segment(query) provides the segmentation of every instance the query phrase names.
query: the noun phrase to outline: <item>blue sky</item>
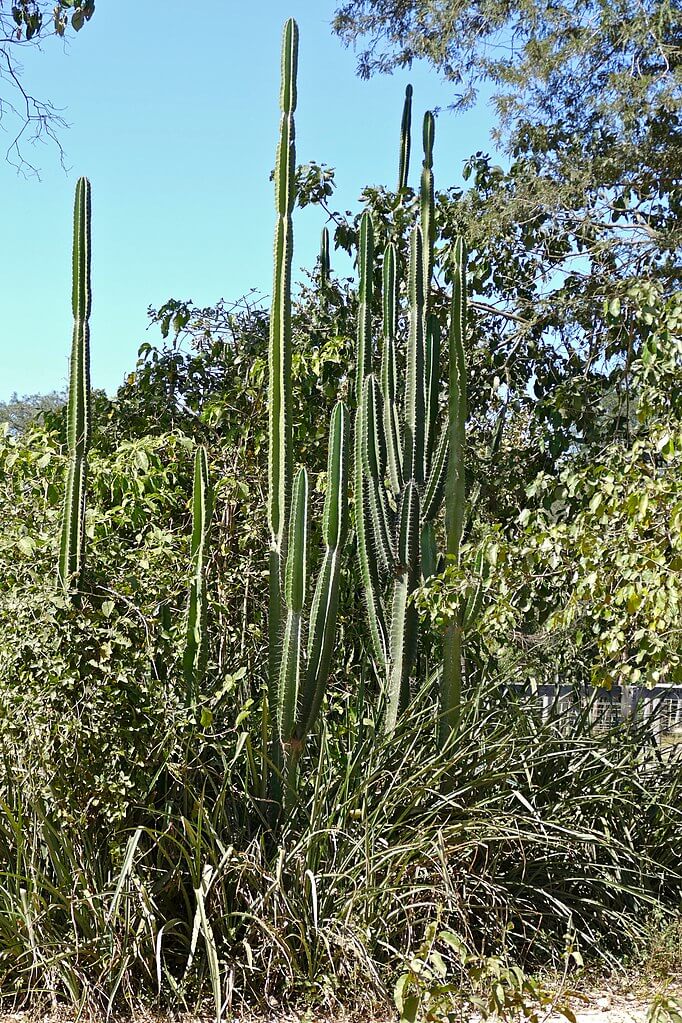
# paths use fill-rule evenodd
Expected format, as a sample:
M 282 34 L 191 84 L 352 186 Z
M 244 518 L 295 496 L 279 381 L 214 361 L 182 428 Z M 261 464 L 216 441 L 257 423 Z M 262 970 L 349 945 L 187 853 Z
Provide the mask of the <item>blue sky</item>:
M 139 343 L 159 341 L 158 329 L 147 330 L 147 308 L 174 296 L 207 306 L 221 298 L 236 299 L 253 287 L 269 295 L 272 270 L 273 193 L 270 178 L 277 136 L 280 38 L 285 17 L 295 16 L 300 28 L 297 162 L 313 159 L 336 168 L 336 208 L 355 210 L 363 184 L 395 183 L 401 104 L 407 82 L 414 84 L 414 137 L 411 182 L 418 181 L 420 126 L 423 110 L 449 103 L 450 89 L 426 66 L 364 82 L 355 77 L 355 55 L 330 33 L 329 23 L 336 5 L 332 0 L 264 0 L 254 5 L 205 0 L 193 20 L 183 2 L 100 1 L 92 21 L 65 48 L 55 39 L 23 55 L 25 86 L 62 109 L 70 128 L 60 135 L 66 154 L 66 173 L 51 145 L 26 151 L 41 170 L 41 179 L 19 177 L 11 166 L 0 162 L 4 199 L 5 258 L 2 277 L 4 331 L 0 337 L 0 396 L 48 391 L 65 386 L 71 329 L 70 298 L 71 217 L 74 182 L 82 173 L 92 180 L 93 242 L 92 383 L 112 392 L 134 366 Z M 461 117 L 443 110 L 437 121 L 435 167 L 437 188 L 460 183 L 463 160 L 478 149 L 490 151 L 491 116 L 483 104 Z M 315 262 L 324 215 L 317 207 L 296 212 L 294 266 L 311 266 Z

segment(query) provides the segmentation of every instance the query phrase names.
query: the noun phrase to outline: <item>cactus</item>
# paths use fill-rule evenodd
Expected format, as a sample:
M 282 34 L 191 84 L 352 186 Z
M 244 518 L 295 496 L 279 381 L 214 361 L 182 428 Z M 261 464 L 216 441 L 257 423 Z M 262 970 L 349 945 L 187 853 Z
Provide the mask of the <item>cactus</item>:
M 58 565 L 58 580 L 66 592 L 78 589 L 84 558 L 84 526 L 88 452 L 91 433 L 91 407 L 89 365 L 89 319 L 91 304 L 90 273 L 90 244 L 91 198 L 89 181 L 83 177 L 78 180 L 76 187 L 74 213 L 72 306 L 74 322 L 70 366 L 70 377 L 67 419 L 67 438 L 69 462 L 62 521 L 60 551 Z
M 449 455 L 446 486 L 446 510 L 445 517 L 447 553 L 451 563 L 459 564 L 461 542 L 465 511 L 465 467 L 466 379 L 464 347 L 467 309 L 466 272 L 466 251 L 462 240 L 458 239 L 454 245 L 452 275 L 453 283 L 450 324 L 450 367 L 448 421 Z M 462 608 L 457 606 L 445 629 L 443 669 L 440 698 L 439 743 L 444 746 L 458 726 L 461 694 L 462 662 Z
M 386 731 L 394 730 L 399 712 L 407 705 L 418 646 L 418 617 L 410 597 L 419 584 L 437 571 L 436 520 L 442 505 L 447 478 L 456 478 L 458 485 L 450 494 L 450 518 L 455 514 L 461 532 L 464 498 L 462 465 L 464 437 L 463 385 L 463 349 L 451 343 L 450 401 L 458 411 L 439 427 L 441 330 L 429 302 L 435 243 L 434 186 L 432 165 L 435 122 L 431 112 L 424 117 L 424 149 L 418 221 L 411 230 L 407 288 L 409 323 L 405 355 L 405 377 L 402 388 L 402 420 L 399 411 L 396 346 L 398 307 L 397 255 L 393 242 L 383 250 L 382 341 L 380 380 L 373 371 L 370 326 L 373 238 L 369 213 L 363 214 L 360 233 L 359 270 L 359 306 L 355 391 L 357 402 L 354 482 L 355 486 L 357 548 L 375 664 L 384 684 Z M 462 334 L 462 276 L 456 281 L 458 337 Z M 401 138 L 409 141 L 409 109 L 411 91 L 406 99 Z M 452 655 L 442 694 L 452 677 Z M 451 653 L 453 631 L 449 631 L 446 646 Z M 458 691 L 456 679 L 450 690 L 454 700 Z M 452 720 L 452 708 L 447 707 L 446 720 Z
M 308 482 L 306 469 L 301 467 L 296 476 L 289 528 L 288 549 L 284 591 L 286 610 L 286 622 L 280 666 L 280 674 L 277 707 L 277 722 L 279 734 L 283 743 L 287 744 L 293 734 L 298 701 L 302 654 L 302 618 L 306 595 L 308 526 L 307 519 Z
M 418 619 L 410 598 L 423 575 L 435 571 L 435 534 L 433 523 L 442 502 L 447 451 L 447 432 L 443 430 L 429 477 L 425 474 L 426 409 L 437 405 L 438 373 L 434 372 L 428 381 L 425 369 L 423 268 L 421 227 L 418 223 L 411 232 L 408 288 L 409 316 L 402 430 L 398 413 L 395 341 L 397 313 L 397 290 L 394 247 L 389 243 L 384 253 L 381 383 L 373 372 L 365 372 L 357 414 L 355 464 L 356 526 L 361 579 L 365 597 L 375 662 L 384 678 L 386 712 L 383 726 L 390 732 L 395 726 L 399 712 L 409 700 L 410 682 L 418 645 Z M 364 340 L 368 352 L 367 332 L 358 328 L 358 344 Z M 388 498 L 386 479 L 396 506 L 395 512 Z M 391 592 L 386 594 L 386 579 L 393 577 Z M 358 356 L 356 363 L 361 368 L 364 361 Z M 360 258 L 361 270 L 367 264 Z
M 290 521 L 285 583 L 286 622 L 280 668 L 277 709 L 278 736 L 285 756 L 288 806 L 295 796 L 297 765 L 307 735 L 313 726 L 322 704 L 329 676 L 335 639 L 340 577 L 340 561 L 347 530 L 348 436 L 348 413 L 344 403 L 338 402 L 333 412 L 330 425 L 327 486 L 322 525 L 325 548 L 311 608 L 305 667 L 303 661 L 304 608 L 306 597 L 308 529 L 307 516 L 308 485 L 306 469 L 301 468 L 296 475 Z
M 207 625 L 206 560 L 209 529 L 213 502 L 209 481 L 207 453 L 203 446 L 197 448 L 195 456 L 192 504 L 191 571 L 185 647 L 183 657 L 183 667 L 188 705 L 195 707 L 206 666 L 208 642 Z
M 364 380 L 371 361 L 371 311 L 373 230 L 369 213 L 364 213 L 361 220 L 359 262 L 359 294 L 360 298 L 356 344 L 356 395 L 357 405 L 355 429 L 354 462 L 355 522 L 358 557 L 374 659 L 384 667 L 388 660 L 388 636 L 381 594 L 381 583 L 376 555 L 376 544 L 373 537 L 369 513 L 370 493 L 370 481 L 365 470 L 363 454 L 363 401 Z M 379 429 L 379 424 L 373 423 L 372 427 L 375 434 Z
M 329 237 L 329 229 L 325 226 L 322 231 L 321 235 L 320 252 L 319 261 L 320 259 L 320 288 L 323 293 L 328 286 L 331 267 L 330 262 Z
M 322 526 L 325 549 L 311 608 L 305 683 L 300 702 L 294 736 L 297 741 L 302 742 L 314 723 L 321 707 L 329 674 L 335 638 L 340 576 L 340 561 L 347 534 L 348 518 L 347 502 L 349 414 L 344 402 L 338 402 L 332 415 L 329 438 L 327 484 Z
M 399 168 L 397 190 L 399 194 L 406 189 L 409 172 L 409 167 L 411 140 L 411 108 L 413 91 L 412 87 L 409 83 L 406 87 L 404 104 L 401 125 L 399 157 Z
M 304 467 L 298 471 L 293 486 L 293 502 L 289 510 L 293 459 L 291 432 L 291 267 L 293 251 L 292 215 L 295 198 L 294 114 L 296 103 L 298 29 L 293 18 L 285 23 L 282 48 L 281 119 L 275 173 L 276 219 L 273 298 L 271 312 L 269 355 L 269 469 L 268 520 L 270 533 L 269 662 L 269 708 L 276 725 L 271 751 L 275 772 L 271 793 L 276 806 L 280 799 L 279 775 L 285 770 L 289 806 L 295 793 L 297 763 L 306 737 L 320 709 L 328 681 L 336 632 L 341 556 L 347 530 L 348 412 L 340 401 L 334 409 L 330 426 L 328 480 L 323 519 L 325 550 L 311 608 L 307 647 L 304 651 L 306 584 L 308 572 L 308 477 Z M 329 234 L 324 228 L 320 256 L 321 284 L 329 278 Z
M 295 137 L 294 114 L 296 106 L 296 79 L 298 48 L 298 30 L 295 20 L 289 19 L 284 26 L 282 50 L 280 104 L 281 113 L 279 142 L 277 150 L 275 172 L 275 197 L 277 217 L 275 233 L 273 293 L 270 320 L 268 414 L 269 418 L 268 519 L 270 534 L 269 579 L 269 673 L 271 706 L 275 706 L 283 612 L 282 589 L 286 549 L 287 528 L 292 469 L 291 420 L 291 267 L 293 252 L 293 235 L 292 216 L 295 200 Z

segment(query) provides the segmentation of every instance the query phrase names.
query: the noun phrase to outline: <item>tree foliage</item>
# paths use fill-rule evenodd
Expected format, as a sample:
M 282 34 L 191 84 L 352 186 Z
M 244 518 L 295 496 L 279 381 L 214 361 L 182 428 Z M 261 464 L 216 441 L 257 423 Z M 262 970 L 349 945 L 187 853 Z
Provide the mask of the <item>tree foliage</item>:
M 14 391 L 8 400 L 0 403 L 0 423 L 7 423 L 8 429 L 11 434 L 16 435 L 23 433 L 39 417 L 46 412 L 53 412 L 63 407 L 66 402 L 66 391 L 53 391 L 46 394 L 34 394 L 20 396 Z
M 63 38 L 72 30 L 78 33 L 92 16 L 95 9 L 94 0 L 0 0 L 0 120 L 10 140 L 6 150 L 6 159 L 24 174 L 37 173 L 37 168 L 25 157 L 26 146 L 39 141 L 52 141 L 62 156 L 58 133 L 65 123 L 59 112 L 50 101 L 36 97 L 24 83 L 22 76 L 21 54 L 28 47 L 34 47 L 49 37 Z
M 440 195 L 440 218 L 445 239 L 462 231 L 472 250 L 473 290 L 478 292 L 480 334 L 488 339 L 491 378 L 509 386 L 510 378 L 533 396 L 533 415 L 555 456 L 579 439 L 600 441 L 625 429 L 632 363 L 646 339 L 649 325 L 637 316 L 631 289 L 650 283 L 664 301 L 680 287 L 682 148 L 679 144 L 682 89 L 682 22 L 679 6 L 666 0 L 559 3 L 531 0 L 510 4 L 490 0 L 486 5 L 386 0 L 352 0 L 338 9 L 334 27 L 346 41 L 365 41 L 358 68 L 362 74 L 386 71 L 423 56 L 461 91 L 452 97 L 456 106 L 471 102 L 482 83 L 493 86 L 498 120 L 494 133 L 505 151 L 505 166 L 498 166 L 483 151 L 472 155 L 463 168 L 467 188 L 449 188 Z

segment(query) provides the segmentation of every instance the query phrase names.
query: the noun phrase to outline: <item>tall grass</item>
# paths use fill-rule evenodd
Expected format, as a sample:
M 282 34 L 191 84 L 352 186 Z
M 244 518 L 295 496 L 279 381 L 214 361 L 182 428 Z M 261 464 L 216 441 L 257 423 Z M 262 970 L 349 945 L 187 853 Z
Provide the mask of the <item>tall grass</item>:
M 308 751 L 307 779 L 285 832 L 277 842 L 267 828 L 268 811 L 258 786 L 259 732 L 194 737 L 181 770 L 150 762 L 154 797 L 125 821 L 73 834 L 51 822 L 38 805 L 25 806 L 11 782 L 11 764 L 5 764 L 0 832 L 0 987 L 4 999 L 20 1000 L 46 994 L 89 1007 L 146 1003 L 192 1008 L 208 997 L 219 1008 L 237 1000 L 315 996 L 316 1000 L 382 996 L 394 978 L 401 956 L 418 947 L 429 924 L 436 920 L 459 933 L 469 946 L 491 953 L 504 949 L 520 962 L 548 964 L 560 953 L 567 930 L 575 934 L 583 953 L 613 959 L 643 937 L 651 914 L 672 911 L 682 896 L 680 766 L 676 759 L 660 760 L 644 727 L 593 736 L 581 721 L 568 736 L 564 722 L 538 723 L 525 707 L 489 694 L 463 701 L 461 730 L 456 743 L 439 752 L 429 702 L 419 698 L 393 735 L 384 735 L 370 710 L 341 698 L 329 709 L 326 726 Z

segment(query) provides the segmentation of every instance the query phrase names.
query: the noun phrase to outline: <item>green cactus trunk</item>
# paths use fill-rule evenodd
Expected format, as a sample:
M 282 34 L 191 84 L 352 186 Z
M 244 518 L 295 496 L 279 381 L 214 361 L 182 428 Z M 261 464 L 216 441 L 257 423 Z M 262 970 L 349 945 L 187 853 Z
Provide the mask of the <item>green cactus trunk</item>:
M 298 702 L 302 657 L 302 619 L 306 595 L 308 527 L 307 518 L 308 486 L 307 473 L 303 468 L 298 471 L 294 485 L 294 492 L 289 528 L 289 538 L 284 591 L 286 611 L 286 620 L 281 658 L 277 712 L 278 729 L 281 740 L 286 749 L 293 736 Z
M 322 293 L 324 293 L 329 284 L 331 268 L 330 260 L 329 237 L 329 229 L 325 226 L 322 231 L 321 235 L 320 252 L 319 263 L 320 261 L 320 288 Z
M 294 738 L 302 743 L 314 724 L 321 708 L 329 676 L 336 633 L 340 578 L 341 558 L 346 539 L 348 526 L 348 510 L 349 414 L 344 402 L 338 402 L 333 412 L 330 426 L 327 475 L 327 484 L 322 527 L 325 548 L 311 608 L 305 680 L 298 711 Z
M 451 563 L 458 566 L 465 511 L 465 427 L 467 414 L 466 373 L 464 347 L 467 311 L 466 268 L 466 252 L 462 239 L 457 239 L 453 255 L 453 285 L 450 326 L 450 368 L 448 420 L 449 454 L 445 496 L 446 506 L 445 520 L 448 557 Z M 447 744 L 459 725 L 462 675 L 462 608 L 457 606 L 452 617 L 445 627 L 443 670 L 441 686 L 438 736 L 441 747 Z
M 183 655 L 183 669 L 188 706 L 196 707 L 206 667 L 208 650 L 206 565 L 208 549 L 208 540 L 213 501 L 209 481 L 207 453 L 204 447 L 198 447 L 195 456 L 192 507 L 191 568 L 185 649 Z
M 80 583 L 84 557 L 87 458 L 91 435 L 91 404 L 89 362 L 89 320 L 91 304 L 90 270 L 91 248 L 91 206 L 90 183 L 86 178 L 79 178 L 76 186 L 74 214 L 72 307 L 74 322 L 70 366 L 70 377 L 67 419 L 67 439 L 69 462 L 62 521 L 58 576 L 61 587 L 67 592 L 76 592 Z
M 277 216 L 275 233 L 273 294 L 270 318 L 268 411 L 269 418 L 268 519 L 270 534 L 269 578 L 269 672 L 271 704 L 275 706 L 283 614 L 282 592 L 292 471 L 291 418 L 291 268 L 293 252 L 293 234 L 292 215 L 295 202 L 295 136 L 294 113 L 296 106 L 296 80 L 298 49 L 298 29 L 294 20 L 289 18 L 284 27 L 282 50 L 280 102 L 281 115 L 275 172 L 275 199 Z
M 409 172 L 409 168 L 411 141 L 411 110 L 413 90 L 412 86 L 408 84 L 405 91 L 405 97 L 401 124 L 399 158 L 399 167 L 397 189 L 398 193 L 403 192 L 407 187 Z
M 277 817 L 281 808 L 281 776 L 286 775 L 286 810 L 292 806 L 296 796 L 297 765 L 307 735 L 314 724 L 324 697 L 330 672 L 336 632 L 341 558 L 347 531 L 348 447 L 348 411 L 340 401 L 335 408 L 330 423 L 328 485 L 323 516 L 324 554 L 311 608 L 307 646 L 304 650 L 306 583 L 308 572 L 308 481 L 306 469 L 300 469 L 293 484 L 293 502 L 289 510 L 293 459 L 291 431 L 291 267 L 293 251 L 292 215 L 295 198 L 294 112 L 296 105 L 296 84 L 298 28 L 291 19 L 285 24 L 282 53 L 281 122 L 275 174 L 277 220 L 275 238 L 275 265 L 269 353 L 269 473 L 268 518 L 270 534 L 269 671 L 268 728 L 276 724 L 270 738 L 271 760 L 275 770 L 268 788 Z M 323 229 L 320 259 L 320 281 L 323 289 L 329 278 L 329 233 Z

